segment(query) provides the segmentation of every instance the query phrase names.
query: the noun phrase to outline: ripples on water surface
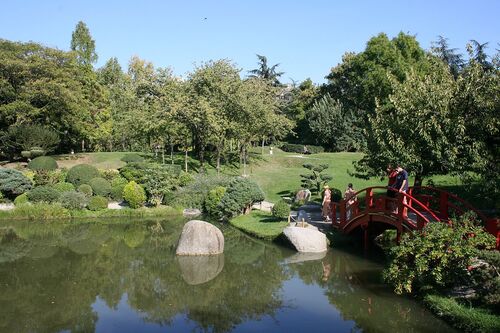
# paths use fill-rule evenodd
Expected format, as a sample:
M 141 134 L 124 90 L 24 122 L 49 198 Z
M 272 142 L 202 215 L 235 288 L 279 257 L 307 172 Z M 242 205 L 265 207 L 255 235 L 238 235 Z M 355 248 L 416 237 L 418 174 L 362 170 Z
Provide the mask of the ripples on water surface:
M 94 223 L 46 223 L 24 222 L 2 223 L 0 227 L 0 332 L 256 332 L 443 332 L 452 331 L 449 327 L 412 300 L 394 295 L 380 280 L 381 265 L 341 249 L 332 249 L 324 256 L 298 254 L 287 248 L 251 238 L 229 227 L 222 227 L 225 237 L 225 255 L 208 257 L 175 257 L 175 247 L 183 224 L 181 218 L 165 221 Z

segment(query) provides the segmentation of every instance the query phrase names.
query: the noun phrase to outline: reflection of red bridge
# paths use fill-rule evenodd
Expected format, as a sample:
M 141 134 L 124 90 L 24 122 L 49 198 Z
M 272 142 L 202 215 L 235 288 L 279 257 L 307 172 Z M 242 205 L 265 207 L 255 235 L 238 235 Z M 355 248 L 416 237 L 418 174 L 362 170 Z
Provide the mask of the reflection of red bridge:
M 450 217 L 458 216 L 468 211 L 474 212 L 483 223 L 485 229 L 496 237 L 498 249 L 500 245 L 500 227 L 498 219 L 489 218 L 462 199 L 455 195 L 442 190 L 430 187 L 411 187 L 408 193 L 396 193 L 395 198 L 391 198 L 386 195 L 388 188 L 378 186 L 366 188 L 357 192 L 356 196 L 365 198 L 348 207 L 346 200 L 332 203 L 333 227 L 346 234 L 359 230 L 363 231 L 365 245 L 367 245 L 370 234 L 376 235 L 387 229 L 397 229 L 398 241 L 403 231 L 421 230 L 427 223 L 436 222 L 450 223 Z

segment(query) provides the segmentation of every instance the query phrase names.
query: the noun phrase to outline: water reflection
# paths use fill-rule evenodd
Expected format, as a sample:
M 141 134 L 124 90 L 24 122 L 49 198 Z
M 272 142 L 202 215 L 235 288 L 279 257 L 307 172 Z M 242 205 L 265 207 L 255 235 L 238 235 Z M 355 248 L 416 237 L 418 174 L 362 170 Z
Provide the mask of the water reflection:
M 410 300 L 395 296 L 380 283 L 380 267 L 374 263 L 338 250 L 314 257 L 299 255 L 285 248 L 253 239 L 233 229 L 222 227 L 225 235 L 225 254 L 220 256 L 175 257 L 175 245 L 182 229 L 182 220 L 108 224 L 104 226 L 97 223 L 65 224 L 58 222 L 50 225 L 17 222 L 11 227 L 0 226 L 0 332 L 91 332 L 96 330 L 104 332 L 135 332 L 146 328 L 150 331 L 165 331 L 165 326 L 172 330 L 221 332 L 236 331 L 348 331 L 403 331 L 407 332 L 446 331 L 448 327 Z

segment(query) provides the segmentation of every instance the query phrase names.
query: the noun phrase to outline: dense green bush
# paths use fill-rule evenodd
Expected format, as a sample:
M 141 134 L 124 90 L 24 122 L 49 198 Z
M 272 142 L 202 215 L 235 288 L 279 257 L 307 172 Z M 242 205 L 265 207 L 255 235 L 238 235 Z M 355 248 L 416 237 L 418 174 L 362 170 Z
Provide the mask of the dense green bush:
M 427 289 L 432 288 L 439 289 L 467 283 L 471 278 L 468 268 L 481 249 L 490 249 L 495 247 L 495 239 L 473 220 L 470 216 L 466 216 L 453 223 L 453 228 L 443 223 L 429 223 L 422 230 L 404 234 L 399 246 L 393 247 L 390 251 L 391 260 L 389 266 L 384 272 L 384 279 L 393 285 L 396 293 L 400 294 L 404 292 L 410 293 L 425 287 Z
M 226 188 L 221 186 L 218 186 L 208 192 L 205 202 L 205 210 L 208 214 L 212 216 L 216 216 L 218 212 L 218 206 L 226 192 Z
M 74 191 L 67 191 L 61 194 L 59 201 L 64 208 L 69 209 L 82 209 L 86 207 L 88 202 L 88 197 L 83 193 Z
M 43 185 L 34 188 L 28 192 L 28 195 L 29 201 L 34 202 L 43 202 L 50 203 L 58 201 L 59 197 L 60 197 L 61 193 L 53 187 L 49 185 Z
M 124 188 L 123 192 L 123 196 L 124 200 L 128 203 L 131 208 L 137 208 L 141 207 L 144 203 L 146 199 L 146 195 L 144 189 L 140 185 L 133 181 L 130 181 Z
M 14 203 L 17 206 L 29 202 L 29 201 L 27 193 L 23 193 L 15 198 Z
M 44 170 L 46 171 L 55 170 L 59 167 L 55 159 L 51 157 L 47 156 L 40 156 L 35 158 L 28 163 L 28 168 L 32 170 Z
M 53 151 L 56 148 L 60 141 L 58 133 L 50 128 L 40 125 L 28 125 L 23 124 L 9 127 L 7 135 L 12 145 L 19 151 L 29 152 L 29 156 L 25 156 L 32 158 L 43 155 L 47 152 Z
M 143 178 L 144 182 L 143 185 L 146 191 L 148 198 L 148 202 L 153 205 L 157 206 L 163 202 L 163 199 L 166 193 L 172 192 L 176 187 L 178 183 L 178 174 L 170 168 L 166 168 L 165 165 L 154 164 L 150 164 L 146 170 L 146 172 Z
M 112 169 L 99 169 L 99 172 L 100 176 L 110 182 L 112 182 L 112 180 L 118 177 L 120 177 L 120 174 L 118 170 Z
M 218 206 L 221 213 L 222 217 L 229 218 L 240 214 L 249 212 L 253 203 L 265 200 L 264 199 L 264 194 L 255 181 L 241 177 L 232 179 L 228 186 L 225 194 Z
M 83 184 L 79 186 L 78 185 L 77 191 L 82 193 L 86 195 L 87 197 L 91 197 L 93 195 L 93 191 L 91 186 L 87 184 Z
M 100 210 L 105 209 L 108 207 L 108 199 L 102 196 L 95 196 L 91 198 L 90 199 L 88 205 L 88 209 L 92 211 L 96 211 Z
M 470 266 L 468 268 L 471 272 L 473 279 L 473 287 L 476 291 L 478 296 L 478 300 L 480 304 L 488 307 L 500 314 L 500 252 L 496 250 L 492 251 L 481 251 L 476 261 Z
M 176 195 L 172 203 L 175 206 L 179 206 L 187 208 L 197 208 L 203 211 L 208 192 L 218 186 L 227 187 L 231 179 L 231 178 L 220 176 L 211 176 L 199 174 L 195 176 L 193 181 L 185 186 L 180 188 L 176 191 Z
M 279 200 L 272 208 L 272 214 L 275 218 L 280 219 L 287 219 L 290 213 L 290 208 L 289 204 L 285 201 L 283 200 Z
M 120 176 L 113 178 L 111 182 L 111 198 L 118 201 L 123 199 L 123 190 L 126 184 L 128 183 L 126 179 Z
M 104 197 L 108 196 L 111 192 L 111 185 L 107 180 L 103 178 L 98 177 L 90 180 L 89 184 L 92 188 L 94 194 L 100 196 L 104 196 Z
M 36 170 L 34 174 L 34 175 L 33 179 L 36 186 L 45 185 L 52 185 L 60 181 L 59 171 L 57 170 Z
M 304 153 L 305 149 L 303 148 L 306 147 L 308 153 L 314 154 L 315 153 L 320 153 L 324 152 L 324 148 L 322 146 L 318 146 L 308 145 L 299 144 L 283 143 L 280 148 L 284 151 L 287 152 L 300 153 Z
M 28 191 L 32 188 L 32 181 L 20 172 L 14 169 L 0 168 L 0 191 L 5 197 L 13 199 L 18 195 Z
M 146 176 L 152 173 L 166 175 L 171 178 L 178 178 L 181 171 L 180 165 L 162 164 L 141 162 L 131 162 L 125 166 L 120 169 L 120 174 L 129 181 L 134 181 L 140 184 L 143 184 L 147 181 Z
M 62 193 L 64 192 L 75 191 L 75 187 L 73 184 L 66 182 L 60 182 L 53 185 L 53 187 L 57 190 Z
M 99 177 L 99 171 L 93 166 L 85 164 L 80 164 L 71 168 L 68 172 L 67 177 L 67 181 L 77 186 L 84 184 L 89 184 L 90 180 L 94 178 Z
M 179 186 L 183 187 L 194 181 L 194 178 L 190 173 L 183 171 L 179 173 L 178 182 Z
M 144 160 L 144 158 L 138 154 L 134 153 L 129 153 L 131 154 L 127 154 L 121 158 L 121 161 L 128 163 L 143 162 Z

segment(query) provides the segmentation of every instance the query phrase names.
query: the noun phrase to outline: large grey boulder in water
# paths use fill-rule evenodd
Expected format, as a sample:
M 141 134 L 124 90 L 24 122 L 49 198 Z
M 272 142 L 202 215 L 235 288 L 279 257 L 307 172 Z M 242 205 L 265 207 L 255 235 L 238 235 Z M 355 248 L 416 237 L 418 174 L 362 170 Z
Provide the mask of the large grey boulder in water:
M 223 253 L 224 247 L 224 237 L 221 231 L 216 227 L 210 223 L 198 220 L 191 220 L 184 225 L 179 241 L 176 252 L 177 255 L 214 255 Z
M 294 246 L 298 252 L 314 253 L 323 252 L 327 251 L 327 240 L 325 234 L 319 231 L 315 230 L 311 228 L 305 228 L 293 226 L 289 226 L 283 230 L 283 233 Z
M 220 255 L 200 256 L 178 256 L 177 258 L 180 268 L 182 277 L 187 284 L 191 285 L 197 285 L 205 283 L 213 279 L 222 271 L 224 264 L 224 254 L 218 254 Z

